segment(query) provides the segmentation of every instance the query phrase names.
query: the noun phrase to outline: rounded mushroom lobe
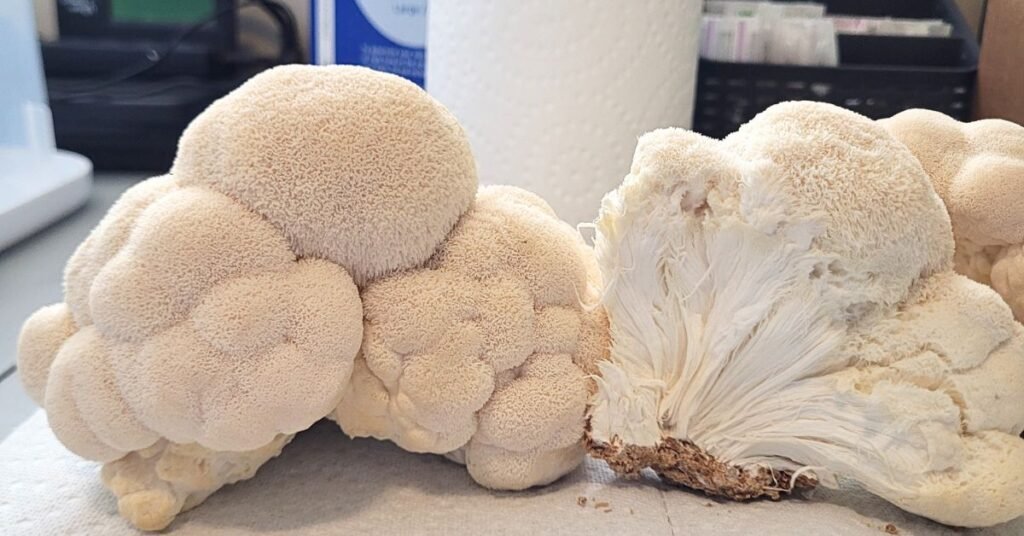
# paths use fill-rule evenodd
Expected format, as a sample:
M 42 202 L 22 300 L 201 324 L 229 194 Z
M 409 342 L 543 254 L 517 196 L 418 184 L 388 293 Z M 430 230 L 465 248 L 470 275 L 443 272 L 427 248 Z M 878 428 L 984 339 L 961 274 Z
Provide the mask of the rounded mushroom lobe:
M 999 119 L 988 119 L 967 123 L 961 123 L 938 112 L 923 110 L 909 110 L 879 122 L 891 133 L 908 147 L 925 169 L 950 214 L 956 246 L 955 268 L 958 272 L 995 289 L 1010 306 L 1018 320 L 1024 320 L 1024 265 L 1020 261 L 1020 251 L 1024 244 L 1024 210 L 1019 209 L 1024 203 L 1024 127 Z
M 476 165 L 461 126 L 446 109 L 416 85 L 399 77 L 354 66 L 321 67 L 290 65 L 264 71 L 209 107 L 184 131 L 172 172 L 185 185 L 205 185 L 236 199 L 284 231 L 296 255 L 324 258 L 346 267 L 358 284 L 392 271 L 421 265 L 434 251 L 472 201 L 477 187 Z

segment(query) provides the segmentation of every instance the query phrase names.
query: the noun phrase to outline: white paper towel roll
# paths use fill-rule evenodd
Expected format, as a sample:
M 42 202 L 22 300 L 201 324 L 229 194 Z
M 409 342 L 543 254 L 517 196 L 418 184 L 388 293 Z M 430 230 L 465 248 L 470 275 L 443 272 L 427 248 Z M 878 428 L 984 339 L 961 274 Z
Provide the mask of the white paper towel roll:
M 607 2 L 588 0 L 489 0 L 485 1 L 429 0 L 426 81 L 428 91 L 449 108 L 467 129 L 483 184 L 513 184 L 542 195 L 563 219 L 573 223 L 595 219 L 603 194 L 616 187 L 627 173 L 638 136 L 654 128 L 691 126 L 702 0 L 639 0 Z

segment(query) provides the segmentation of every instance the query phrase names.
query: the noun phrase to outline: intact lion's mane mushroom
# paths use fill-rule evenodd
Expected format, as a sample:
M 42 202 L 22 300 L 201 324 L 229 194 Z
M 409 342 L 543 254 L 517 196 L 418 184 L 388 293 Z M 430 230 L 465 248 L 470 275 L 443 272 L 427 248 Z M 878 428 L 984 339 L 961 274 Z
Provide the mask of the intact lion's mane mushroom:
M 591 309 L 601 287 L 592 249 L 537 196 L 509 186 L 477 189 L 475 166 L 462 128 L 444 108 L 409 81 L 361 68 L 292 66 L 268 70 L 209 107 L 185 130 L 171 174 L 143 182 L 126 192 L 70 259 L 65 276 L 65 302 L 39 310 L 25 323 L 19 343 L 19 366 L 27 389 L 45 409 L 56 436 L 74 453 L 103 463 L 102 480 L 118 498 L 120 513 L 141 529 L 158 530 L 226 484 L 250 477 L 302 430 L 329 414 L 350 435 L 391 439 L 408 450 L 441 454 L 466 465 L 474 480 L 489 488 L 518 489 L 549 483 L 576 467 L 584 458 L 583 425 L 596 361 L 607 355 L 607 323 L 601 308 Z
M 153 530 L 167 526 L 178 512 L 195 506 L 222 485 L 252 476 L 260 465 L 279 453 L 292 436 L 335 410 L 363 338 L 363 310 L 357 286 L 383 274 L 426 262 L 472 202 L 477 185 L 474 161 L 462 128 L 444 108 L 411 82 L 364 68 L 287 66 L 264 71 L 209 107 L 184 132 L 171 174 L 142 182 L 125 193 L 72 256 L 65 271 L 65 302 L 41 309 L 27 320 L 19 340 L 18 366 L 29 394 L 44 407 L 56 436 L 77 455 L 104 463 L 103 480 L 119 498 L 119 511 L 139 528 Z

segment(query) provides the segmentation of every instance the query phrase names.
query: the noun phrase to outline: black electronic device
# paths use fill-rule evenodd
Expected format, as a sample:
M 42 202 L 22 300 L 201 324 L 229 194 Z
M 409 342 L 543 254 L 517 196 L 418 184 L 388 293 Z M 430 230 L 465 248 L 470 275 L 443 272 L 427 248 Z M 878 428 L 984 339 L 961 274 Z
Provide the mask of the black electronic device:
M 75 37 L 128 40 L 170 41 L 194 25 L 212 19 L 212 23 L 204 25 L 189 36 L 190 41 L 226 51 L 235 48 L 237 20 L 234 0 L 57 0 L 57 15 L 61 38 Z
M 237 11 L 234 0 L 57 0 L 57 14 L 60 37 L 58 41 L 41 45 L 46 74 L 51 77 L 78 77 L 110 75 L 130 66 L 145 64 L 159 58 L 164 49 L 177 41 L 173 54 L 148 70 L 151 76 L 172 75 L 210 76 L 220 60 L 231 55 L 237 46 Z
M 166 170 L 170 165 L 181 132 L 200 111 L 256 73 L 275 64 L 302 61 L 295 21 L 285 5 L 273 0 L 56 0 L 60 37 L 57 41 L 41 44 L 57 145 L 90 157 L 97 169 L 129 169 Z M 280 53 L 274 58 L 254 57 L 238 47 L 238 11 L 251 6 L 265 10 L 280 28 Z

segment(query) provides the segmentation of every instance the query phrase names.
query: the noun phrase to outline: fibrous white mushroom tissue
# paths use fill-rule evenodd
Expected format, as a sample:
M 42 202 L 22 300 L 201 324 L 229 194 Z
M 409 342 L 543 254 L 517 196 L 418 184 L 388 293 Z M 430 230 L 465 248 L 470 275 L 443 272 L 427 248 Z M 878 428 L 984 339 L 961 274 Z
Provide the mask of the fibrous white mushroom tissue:
M 711 493 L 735 498 L 775 497 L 796 487 L 854 482 L 902 508 L 950 525 L 987 527 L 1024 514 L 1024 364 L 1024 329 L 995 292 L 952 271 L 953 239 L 948 215 L 916 158 L 880 126 L 855 113 L 824 104 L 788 103 L 774 106 L 721 142 L 679 129 L 658 130 L 641 137 L 629 175 L 618 189 L 605 197 L 597 227 L 596 250 L 605 284 L 604 303 L 611 323 L 611 361 L 603 362 L 590 420 L 590 449 L 619 472 L 634 473 L 648 466 L 669 480 Z

